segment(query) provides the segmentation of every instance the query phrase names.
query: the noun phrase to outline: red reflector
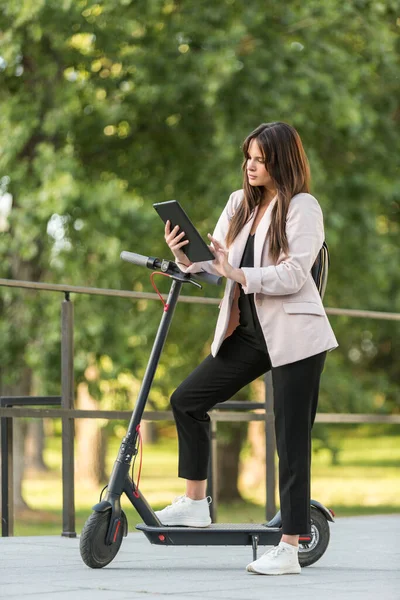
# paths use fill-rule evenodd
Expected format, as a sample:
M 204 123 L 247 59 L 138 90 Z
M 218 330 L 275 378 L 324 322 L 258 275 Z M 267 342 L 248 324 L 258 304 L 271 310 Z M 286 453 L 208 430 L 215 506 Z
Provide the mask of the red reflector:
M 158 537 L 160 541 L 165 541 L 166 538 L 165 537 L 163 534 L 159 534 Z
M 332 509 L 328 509 L 332 516 L 335 517 L 335 514 L 333 510 Z
M 303 537 L 299 537 L 299 542 L 307 542 L 312 540 L 311 536 L 301 536 Z
M 119 520 L 117 524 L 116 529 L 113 540 L 113 543 L 115 543 L 117 538 L 117 536 L 119 529 L 121 521 Z

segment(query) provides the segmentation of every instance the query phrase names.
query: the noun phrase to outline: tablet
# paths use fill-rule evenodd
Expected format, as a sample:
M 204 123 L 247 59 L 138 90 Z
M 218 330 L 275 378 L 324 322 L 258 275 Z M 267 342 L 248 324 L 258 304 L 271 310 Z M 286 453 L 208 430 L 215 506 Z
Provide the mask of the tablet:
M 214 260 L 214 256 L 191 221 L 179 202 L 175 200 L 152 204 L 165 224 L 168 219 L 170 221 L 171 231 L 177 225 L 180 227 L 179 231 L 185 231 L 185 235 L 181 241 L 188 239 L 190 242 L 181 248 L 191 262 L 197 262 Z

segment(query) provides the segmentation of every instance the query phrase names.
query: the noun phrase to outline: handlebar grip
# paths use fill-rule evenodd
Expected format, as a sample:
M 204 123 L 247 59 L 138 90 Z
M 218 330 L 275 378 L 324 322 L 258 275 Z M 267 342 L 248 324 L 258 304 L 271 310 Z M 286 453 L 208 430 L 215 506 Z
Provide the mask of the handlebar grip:
M 223 278 L 222 276 L 217 276 L 213 274 L 206 272 L 199 272 L 195 273 L 190 273 L 191 278 L 196 279 L 194 280 L 198 279 L 201 282 L 203 282 L 215 285 L 221 285 Z
M 122 251 L 120 255 L 120 258 L 125 261 L 141 266 L 147 267 L 148 265 L 149 257 L 134 253 L 126 251 Z

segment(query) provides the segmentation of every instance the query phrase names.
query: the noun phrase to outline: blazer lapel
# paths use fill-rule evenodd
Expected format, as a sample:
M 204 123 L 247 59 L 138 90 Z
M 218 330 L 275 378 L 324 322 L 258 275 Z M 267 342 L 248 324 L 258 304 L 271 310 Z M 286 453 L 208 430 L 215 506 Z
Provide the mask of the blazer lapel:
M 275 197 L 270 203 L 257 227 L 255 235 L 254 246 L 254 267 L 261 267 L 261 261 L 264 245 L 265 245 L 268 231 L 271 221 L 271 215 L 273 207 L 276 201 Z
M 270 203 L 261 220 L 257 227 L 255 235 L 254 256 L 254 267 L 260 267 L 262 254 L 268 230 L 271 220 L 271 211 L 276 201 L 275 197 Z M 228 258 L 229 262 L 234 268 L 238 268 L 240 265 L 246 243 L 252 227 L 258 208 L 254 212 L 250 219 L 244 226 L 234 241 L 229 250 Z

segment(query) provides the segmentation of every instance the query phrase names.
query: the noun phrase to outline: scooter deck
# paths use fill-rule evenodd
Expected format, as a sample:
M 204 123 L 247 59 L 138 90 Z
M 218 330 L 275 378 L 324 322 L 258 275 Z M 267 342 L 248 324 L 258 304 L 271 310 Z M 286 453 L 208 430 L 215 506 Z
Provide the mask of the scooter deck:
M 165 545 L 196 545 L 200 546 L 213 545 L 223 545 L 254 546 L 255 543 L 261 545 L 274 545 L 278 544 L 282 536 L 282 532 L 281 528 L 275 527 L 270 527 L 260 524 L 213 524 L 204 528 L 165 526 L 156 527 L 147 525 L 142 523 L 136 526 L 137 529 L 143 532 L 152 544 Z

